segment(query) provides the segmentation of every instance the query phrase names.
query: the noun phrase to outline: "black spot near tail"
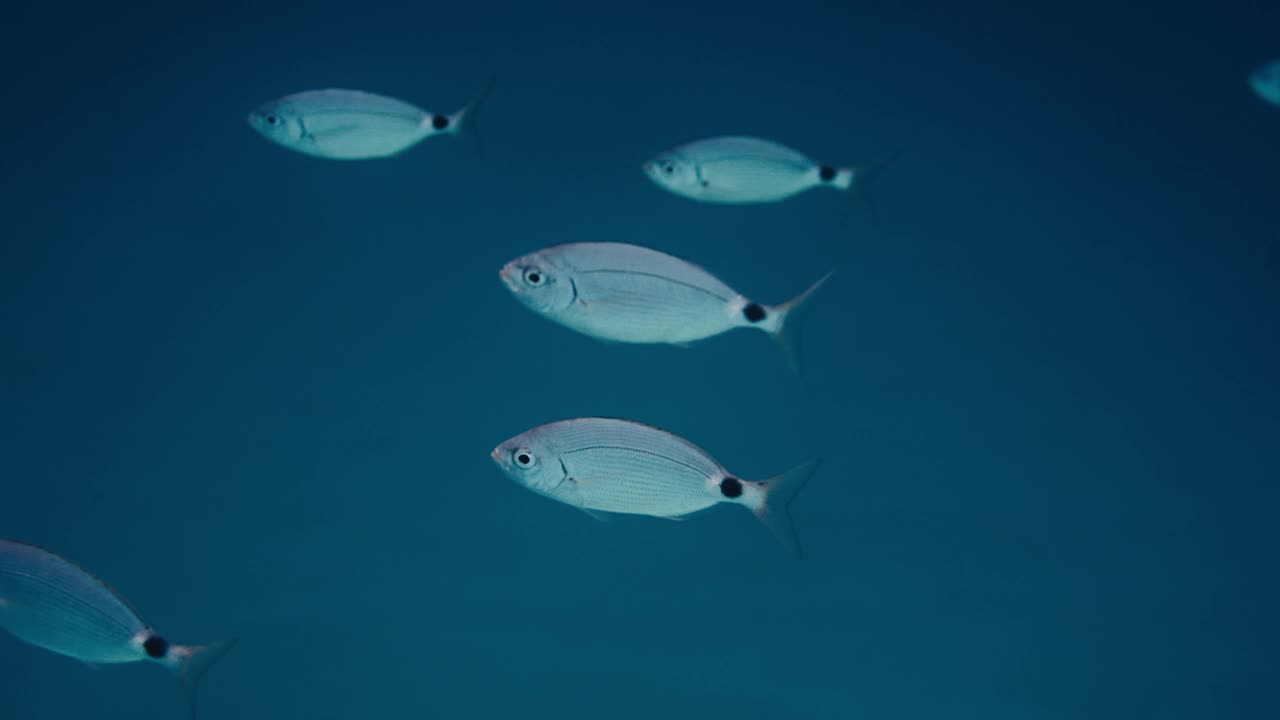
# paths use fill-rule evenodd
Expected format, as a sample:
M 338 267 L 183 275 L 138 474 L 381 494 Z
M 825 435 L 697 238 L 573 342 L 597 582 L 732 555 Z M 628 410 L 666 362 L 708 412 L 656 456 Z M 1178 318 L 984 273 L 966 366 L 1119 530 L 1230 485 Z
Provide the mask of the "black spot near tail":
M 766 317 L 766 311 L 762 306 L 756 303 L 750 303 L 742 309 L 744 317 L 751 323 L 758 323 Z
M 154 659 L 162 659 L 167 655 L 170 645 L 165 639 L 157 635 L 153 635 L 144 640 L 143 647 L 148 657 Z
M 437 130 L 443 130 L 447 128 L 449 124 L 449 118 L 444 115 L 433 115 L 431 123 L 433 128 Z
M 837 170 L 830 166 L 821 166 L 819 173 L 820 178 L 825 182 L 829 182 L 835 179 L 837 175 Z
M 741 481 L 732 477 L 726 477 L 721 482 L 719 486 L 722 493 L 726 498 L 732 499 L 741 496 L 743 489 Z

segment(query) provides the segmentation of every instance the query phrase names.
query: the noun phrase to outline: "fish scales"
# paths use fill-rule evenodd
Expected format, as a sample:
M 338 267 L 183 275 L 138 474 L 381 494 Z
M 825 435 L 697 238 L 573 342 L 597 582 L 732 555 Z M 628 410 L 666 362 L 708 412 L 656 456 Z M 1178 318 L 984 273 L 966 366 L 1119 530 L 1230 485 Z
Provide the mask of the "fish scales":
M 0 612 L 0 625 L 22 639 L 45 649 L 76 648 L 80 659 L 90 662 L 120 662 L 136 659 L 136 654 L 127 650 L 130 639 L 147 628 L 132 608 L 106 586 L 73 563 L 35 548 L 8 541 L 0 541 L 0 597 L 5 598 L 5 607 Z
M 668 279 L 673 282 L 700 289 L 710 295 L 726 300 L 738 295 L 735 291 L 705 269 L 695 264 L 665 253 L 642 246 L 618 243 L 586 242 L 555 246 L 545 251 L 564 259 L 565 265 L 570 269 L 587 272 L 631 271 Z
M 722 468 L 703 451 L 677 436 L 649 426 L 608 419 L 583 419 L 548 428 L 548 432 L 556 433 L 559 458 L 573 486 L 565 489 L 589 509 L 670 516 L 682 515 L 706 508 L 718 500 L 709 484 L 725 474 Z

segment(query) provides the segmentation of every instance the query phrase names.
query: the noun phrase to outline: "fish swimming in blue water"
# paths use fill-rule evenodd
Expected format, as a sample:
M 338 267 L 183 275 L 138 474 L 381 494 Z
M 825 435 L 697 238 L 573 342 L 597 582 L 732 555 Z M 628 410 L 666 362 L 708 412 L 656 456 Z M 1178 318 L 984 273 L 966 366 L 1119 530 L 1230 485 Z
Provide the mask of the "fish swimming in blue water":
M 727 204 L 774 203 L 814 188 L 824 187 L 849 192 L 868 204 L 870 185 L 888 160 L 868 165 L 843 167 L 819 164 L 801 153 L 778 143 L 758 138 L 733 136 L 712 138 L 690 143 L 666 152 L 643 165 L 643 171 L 655 183 L 672 193 L 703 202 Z
M 1262 98 L 1273 105 L 1280 106 L 1280 59 L 1266 64 L 1254 71 L 1250 76 L 1250 84 L 1256 93 Z
M 150 661 L 164 666 L 177 676 L 184 690 L 193 719 L 196 714 L 198 685 L 202 676 L 234 643 L 226 642 L 203 646 L 176 645 L 169 642 L 143 621 L 135 610 L 116 592 L 100 580 L 67 560 L 40 548 L 10 540 L 0 540 L 0 627 L 26 643 L 94 665 Z
M 482 93 L 462 109 L 452 114 L 433 114 L 403 101 L 357 90 L 330 89 L 301 92 L 267 103 L 250 114 L 248 120 L 251 127 L 273 142 L 296 151 L 321 158 L 347 160 L 370 159 L 397 156 L 427 138 L 442 135 L 457 135 L 471 132 L 480 106 L 492 88 L 492 82 Z
M 491 458 L 512 480 L 538 494 L 585 511 L 644 515 L 678 519 L 724 503 L 746 507 L 770 529 L 784 546 L 798 554 L 799 546 L 788 510 L 789 503 L 817 469 L 819 461 L 811 461 L 775 477 L 757 481 L 743 480 L 728 472 L 711 455 L 681 437 L 635 421 L 604 418 L 580 418 L 545 424 L 503 442 L 492 451 Z
M 798 370 L 798 347 L 801 312 L 809 299 L 831 274 L 823 277 L 794 299 L 776 306 L 759 304 L 738 293 L 707 271 L 684 260 L 646 247 L 617 243 L 573 243 L 543 249 L 508 262 L 500 271 L 501 279 L 513 295 L 534 312 L 581 333 L 601 340 L 628 343 L 687 344 L 740 328 L 754 328 L 769 334 L 784 349 L 793 368 Z

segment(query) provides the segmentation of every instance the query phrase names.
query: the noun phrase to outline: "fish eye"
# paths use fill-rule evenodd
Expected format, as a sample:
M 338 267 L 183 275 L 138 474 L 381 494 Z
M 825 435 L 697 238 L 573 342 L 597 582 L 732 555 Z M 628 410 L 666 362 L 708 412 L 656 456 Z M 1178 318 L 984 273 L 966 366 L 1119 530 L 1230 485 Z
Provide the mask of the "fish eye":
M 279 123 L 279 119 L 275 114 L 270 114 L 265 117 L 265 121 L 270 125 L 276 125 Z
M 525 283 L 532 287 L 538 287 L 546 283 L 546 277 L 544 273 L 538 269 L 532 268 L 526 268 L 523 274 L 523 278 Z
M 675 168 L 673 164 L 669 163 L 664 164 L 662 168 L 664 173 L 669 176 L 674 174 Z
M 518 467 L 522 469 L 531 469 L 537 465 L 537 459 L 532 450 L 525 448 L 517 448 L 512 451 L 511 455 L 513 463 Z

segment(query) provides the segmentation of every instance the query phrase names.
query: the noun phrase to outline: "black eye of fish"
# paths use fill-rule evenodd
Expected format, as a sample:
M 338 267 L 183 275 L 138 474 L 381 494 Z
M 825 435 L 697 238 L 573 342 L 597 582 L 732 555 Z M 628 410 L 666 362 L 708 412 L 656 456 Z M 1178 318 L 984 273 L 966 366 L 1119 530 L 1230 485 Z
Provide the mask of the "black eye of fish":
M 529 465 L 531 461 L 531 457 L 526 454 L 521 454 L 517 456 L 517 462 L 522 465 Z
M 267 124 L 275 125 L 277 122 L 277 117 L 273 115 L 270 115 L 266 117 Z
M 665 173 L 669 175 L 673 173 L 674 171 L 674 166 L 670 165 L 667 165 L 663 168 Z

